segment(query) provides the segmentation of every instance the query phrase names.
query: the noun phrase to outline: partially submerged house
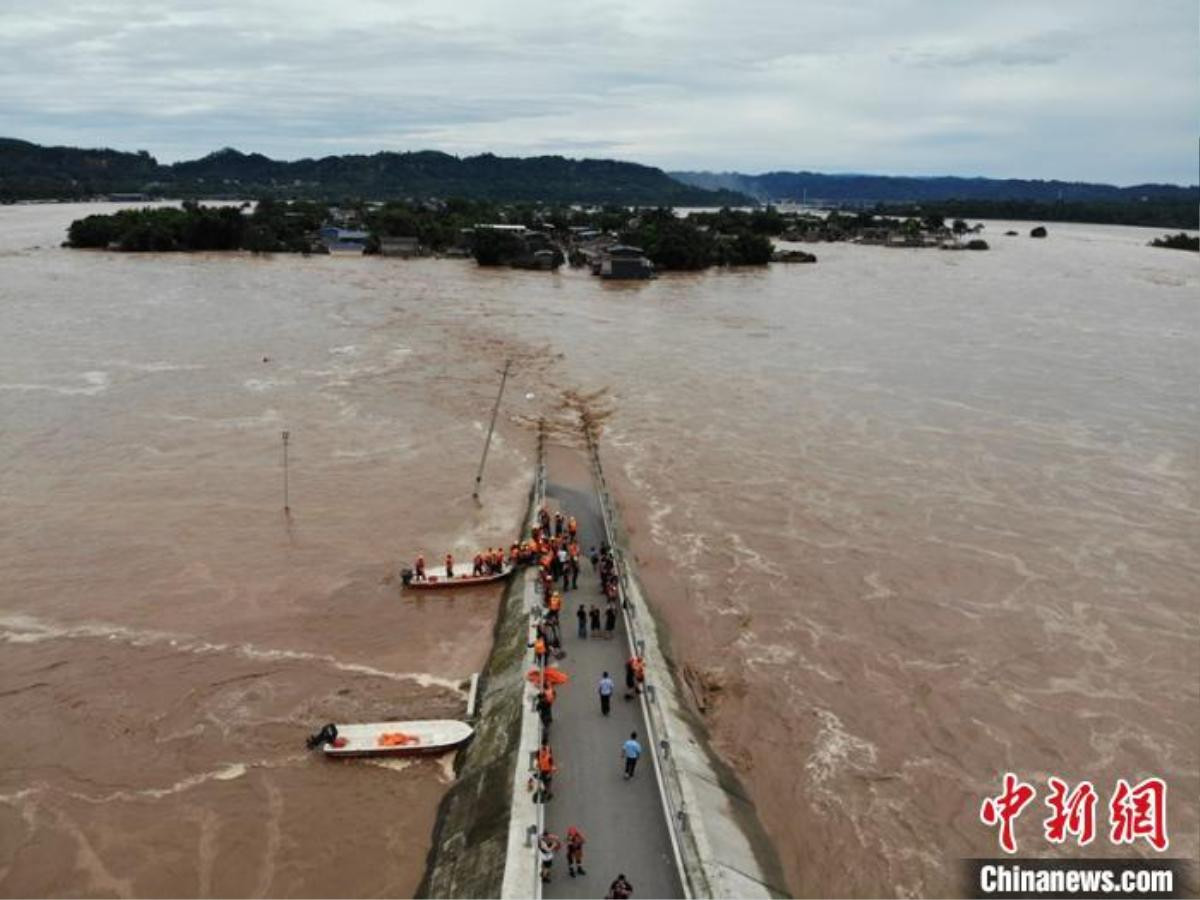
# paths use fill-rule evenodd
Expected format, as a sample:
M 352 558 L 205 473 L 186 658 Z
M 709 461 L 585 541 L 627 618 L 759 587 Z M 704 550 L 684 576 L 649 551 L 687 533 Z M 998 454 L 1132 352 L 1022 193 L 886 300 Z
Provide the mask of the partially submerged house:
M 418 237 L 404 236 L 382 236 L 378 239 L 380 255 L 404 258 L 412 258 L 422 255 L 422 249 Z
M 648 279 L 655 276 L 654 267 L 641 248 L 620 244 L 614 244 L 608 248 L 593 267 L 593 273 L 607 279 Z
M 365 251 L 370 235 L 365 231 L 344 228 L 333 225 L 326 225 L 320 229 L 319 240 L 329 253 L 356 253 L 360 254 Z

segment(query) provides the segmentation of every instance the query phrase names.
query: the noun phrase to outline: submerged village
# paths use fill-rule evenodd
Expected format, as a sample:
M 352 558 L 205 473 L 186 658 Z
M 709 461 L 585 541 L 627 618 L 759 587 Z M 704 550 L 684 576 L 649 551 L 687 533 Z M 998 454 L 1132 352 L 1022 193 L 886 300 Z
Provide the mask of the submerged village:
M 501 204 L 454 199 L 331 205 L 319 202 L 264 199 L 253 203 L 206 205 L 188 199 L 179 207 L 149 207 L 81 218 L 70 224 L 66 246 L 132 252 L 210 251 L 247 251 L 255 253 L 362 254 L 407 258 L 423 256 L 474 258 L 479 265 L 550 271 L 566 264 L 608 279 L 646 279 L 661 271 L 695 271 L 717 266 L 761 266 L 770 263 L 816 263 L 816 254 L 790 245 L 845 241 L 891 247 L 986 251 L 989 244 L 978 235 L 985 226 L 956 219 L 949 223 L 940 215 L 897 217 L 866 211 L 785 210 L 772 206 L 754 209 L 685 210 L 612 206 L 584 207 Z M 1031 230 L 1031 237 L 1045 237 L 1044 226 Z

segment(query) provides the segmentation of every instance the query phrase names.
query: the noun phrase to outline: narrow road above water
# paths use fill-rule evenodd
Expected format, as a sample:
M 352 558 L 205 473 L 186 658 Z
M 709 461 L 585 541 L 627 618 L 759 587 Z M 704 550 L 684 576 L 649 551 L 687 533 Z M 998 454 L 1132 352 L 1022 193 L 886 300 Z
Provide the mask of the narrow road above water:
M 604 897 L 617 873 L 623 873 L 634 888 L 634 897 L 683 897 L 639 701 L 625 699 L 624 664 L 629 654 L 624 624 L 620 616 L 611 641 L 601 635 L 579 639 L 576 612 L 581 603 L 599 606 L 602 616 L 606 607 L 598 577 L 585 557 L 577 588 L 564 594 L 562 617 L 562 646 L 567 656 L 557 664 L 572 680 L 559 691 L 549 738 L 559 770 L 554 781 L 554 797 L 546 806 L 546 827 L 565 841 L 567 827 L 575 826 L 585 835 L 584 862 L 585 876 L 570 878 L 564 849 L 555 862 L 552 881 L 544 886 L 545 898 Z M 591 484 L 556 467 L 552 455 L 548 473 L 548 505 L 576 517 L 583 556 L 605 539 L 598 501 Z M 633 779 L 625 781 L 621 745 L 636 730 L 644 751 Z M 596 683 L 607 670 L 616 684 L 610 716 L 601 715 Z

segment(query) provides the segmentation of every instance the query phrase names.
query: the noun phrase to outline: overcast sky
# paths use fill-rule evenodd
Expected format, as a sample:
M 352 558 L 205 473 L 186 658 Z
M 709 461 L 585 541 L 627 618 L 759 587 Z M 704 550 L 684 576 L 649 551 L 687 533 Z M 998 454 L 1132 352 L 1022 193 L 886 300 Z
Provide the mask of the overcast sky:
M 434 148 L 457 154 L 602 156 L 642 162 L 670 169 L 829 171 L 1057 178 L 1126 184 L 1147 181 L 1196 183 L 1200 132 L 1200 24 L 1196 0 L 1004 0 L 893 0 L 602 0 L 501 0 L 268 0 L 38 0 L 0 4 L 0 135 L 46 143 L 148 150 L 164 162 L 192 158 L 226 145 L 287 159 L 341 153 Z

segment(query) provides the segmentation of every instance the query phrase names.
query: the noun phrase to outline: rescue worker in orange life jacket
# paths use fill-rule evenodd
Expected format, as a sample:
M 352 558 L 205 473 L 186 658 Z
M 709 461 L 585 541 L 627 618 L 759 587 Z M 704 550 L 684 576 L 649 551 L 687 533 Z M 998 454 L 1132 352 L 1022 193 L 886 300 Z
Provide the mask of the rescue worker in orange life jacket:
M 571 516 L 567 523 L 567 530 L 569 535 L 573 540 L 576 535 L 578 527 L 577 521 L 574 516 Z
M 552 799 L 551 783 L 553 775 L 557 770 L 549 743 L 543 742 L 538 752 L 537 764 L 539 777 L 542 783 L 542 801 Z

